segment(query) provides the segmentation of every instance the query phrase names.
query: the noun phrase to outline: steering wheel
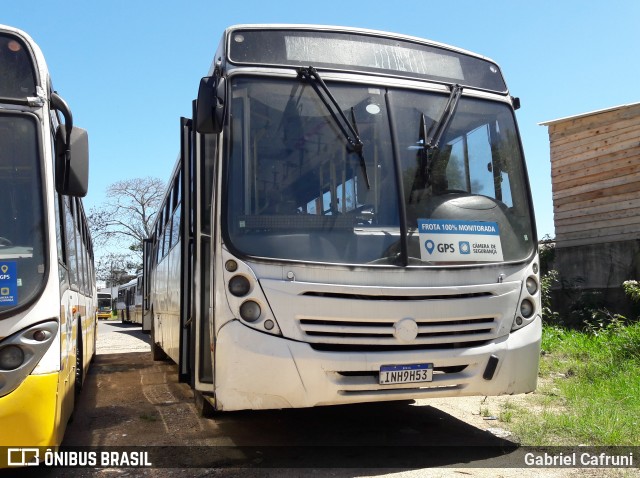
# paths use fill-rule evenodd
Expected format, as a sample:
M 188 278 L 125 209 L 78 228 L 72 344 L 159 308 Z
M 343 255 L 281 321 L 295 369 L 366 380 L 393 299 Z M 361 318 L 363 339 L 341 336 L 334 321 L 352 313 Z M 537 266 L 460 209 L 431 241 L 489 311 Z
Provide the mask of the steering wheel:
M 13 245 L 13 244 L 9 239 L 2 237 L 0 237 L 0 247 L 9 247 Z

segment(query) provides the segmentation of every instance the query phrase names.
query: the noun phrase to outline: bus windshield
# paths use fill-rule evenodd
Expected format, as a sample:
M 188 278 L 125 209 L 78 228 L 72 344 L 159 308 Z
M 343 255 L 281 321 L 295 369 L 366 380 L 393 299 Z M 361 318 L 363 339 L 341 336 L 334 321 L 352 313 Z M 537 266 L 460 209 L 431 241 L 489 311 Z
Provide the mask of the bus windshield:
M 39 291 L 44 279 L 46 267 L 44 250 L 45 244 L 44 218 L 38 132 L 35 120 L 31 116 L 15 114 L 0 114 L 0 205 L 0 299 L 0 315 L 8 310 L 28 303 Z
M 452 92 L 435 92 L 331 82 L 326 83 L 340 108 L 357 131 L 363 146 L 359 154 L 347 145 L 339 123 L 309 81 L 234 77 L 231 83 L 231 140 L 226 191 L 226 236 L 231 248 L 244 255 L 277 259 L 352 264 L 379 264 L 439 266 L 525 260 L 534 252 L 533 230 L 523 157 L 512 111 L 508 104 L 461 96 L 450 109 Z M 429 144 L 434 130 L 440 129 L 438 145 Z
M 112 303 L 110 296 L 106 297 L 99 296 L 98 299 L 98 306 L 99 310 L 107 310 L 111 309 Z

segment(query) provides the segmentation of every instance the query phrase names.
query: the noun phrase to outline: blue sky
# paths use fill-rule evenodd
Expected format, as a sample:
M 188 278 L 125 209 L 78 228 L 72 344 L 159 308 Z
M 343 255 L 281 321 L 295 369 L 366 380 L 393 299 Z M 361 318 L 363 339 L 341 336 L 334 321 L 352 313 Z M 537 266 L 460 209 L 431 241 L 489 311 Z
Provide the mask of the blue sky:
M 106 187 L 117 180 L 149 176 L 167 180 L 179 152 L 179 116 L 189 116 L 200 78 L 207 72 L 224 27 L 241 23 L 313 23 L 362 27 L 413 35 L 464 48 L 490 57 L 501 66 L 512 95 L 521 97 L 522 107 L 517 113 L 533 192 L 539 236 L 554 235 L 548 133 L 540 122 L 639 101 L 640 2 L 635 0 L 581 1 L 572 0 L 512 1 L 440 0 L 363 1 L 359 0 L 287 1 L 98 0 L 52 2 L 41 0 L 2 2 L 0 22 L 26 30 L 44 50 L 55 87 L 72 107 L 75 124 L 88 130 L 90 141 L 90 190 L 85 202 L 87 209 L 102 204 Z

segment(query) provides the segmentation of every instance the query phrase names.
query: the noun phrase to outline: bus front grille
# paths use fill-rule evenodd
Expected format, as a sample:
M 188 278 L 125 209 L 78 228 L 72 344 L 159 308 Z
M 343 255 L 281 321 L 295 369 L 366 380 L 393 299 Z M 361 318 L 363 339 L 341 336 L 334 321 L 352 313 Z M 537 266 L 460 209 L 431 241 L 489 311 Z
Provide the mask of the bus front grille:
M 522 287 L 521 281 L 444 287 L 418 287 L 347 285 L 261 279 L 261 285 L 284 337 L 307 343 L 312 348 L 319 351 L 349 352 L 408 351 L 465 348 L 482 346 L 509 334 Z
M 374 321 L 368 322 L 339 319 L 303 319 L 299 320 L 300 327 L 312 346 L 319 342 L 340 345 L 360 346 L 384 348 L 389 346 L 393 349 L 402 348 L 449 348 L 457 346 L 464 346 L 479 345 L 495 337 L 496 333 L 497 323 L 493 317 L 458 320 L 416 320 L 418 327 L 418 333 L 415 339 L 409 344 L 399 341 L 394 334 L 396 321 Z

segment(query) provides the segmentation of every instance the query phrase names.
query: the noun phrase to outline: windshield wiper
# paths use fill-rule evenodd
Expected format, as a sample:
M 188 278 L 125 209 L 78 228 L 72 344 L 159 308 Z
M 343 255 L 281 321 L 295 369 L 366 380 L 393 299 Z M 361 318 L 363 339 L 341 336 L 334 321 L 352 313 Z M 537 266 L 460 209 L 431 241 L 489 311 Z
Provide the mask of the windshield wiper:
M 363 149 L 364 145 L 358 133 L 354 109 L 351 108 L 352 123 L 350 122 L 340 107 L 329 89 L 313 66 L 298 68 L 298 77 L 309 81 L 313 89 L 324 104 L 347 141 L 347 148 L 349 152 L 358 154 L 360 161 L 360 165 L 367 188 L 370 189 L 370 185 L 366 165 L 363 154 Z
M 453 117 L 460 97 L 462 92 L 462 87 L 458 84 L 451 86 L 451 92 L 448 100 L 438 120 L 432 124 L 428 132 L 426 126 L 426 116 L 421 112 L 419 136 L 419 140 L 422 145 L 422 150 L 421 157 L 423 165 L 423 176 L 422 180 L 424 184 L 429 184 L 430 180 L 432 164 L 433 151 L 439 149 L 439 144 Z
M 463 88 L 458 84 L 456 84 L 451 86 L 451 92 L 449 98 L 441 115 L 437 122 L 433 123 L 428 133 L 426 132 L 425 117 L 422 113 L 421 124 L 421 138 L 424 142 L 425 149 L 427 150 L 439 148 L 439 142 L 446 131 L 454 115 Z

